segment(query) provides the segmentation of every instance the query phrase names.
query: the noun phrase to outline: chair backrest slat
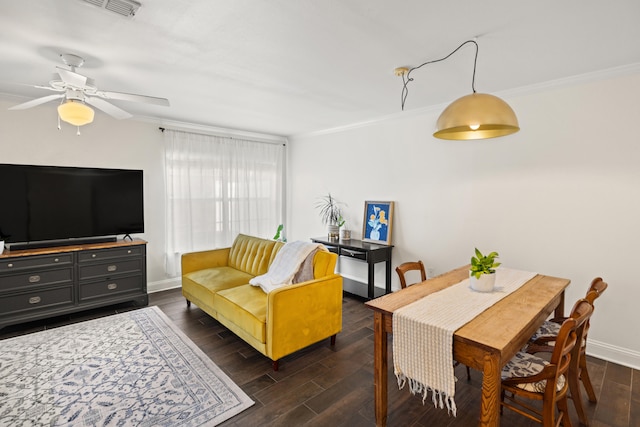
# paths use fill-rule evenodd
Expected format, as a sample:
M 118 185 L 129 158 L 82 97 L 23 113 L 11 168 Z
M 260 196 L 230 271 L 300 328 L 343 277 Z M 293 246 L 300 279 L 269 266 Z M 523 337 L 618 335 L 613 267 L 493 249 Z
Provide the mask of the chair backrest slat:
M 400 280 L 401 288 L 406 288 L 407 286 L 406 280 L 405 276 L 408 271 L 416 270 L 420 272 L 421 281 L 426 281 L 426 273 L 423 262 L 421 260 L 414 262 L 406 262 L 400 265 L 395 269 L 398 275 Z

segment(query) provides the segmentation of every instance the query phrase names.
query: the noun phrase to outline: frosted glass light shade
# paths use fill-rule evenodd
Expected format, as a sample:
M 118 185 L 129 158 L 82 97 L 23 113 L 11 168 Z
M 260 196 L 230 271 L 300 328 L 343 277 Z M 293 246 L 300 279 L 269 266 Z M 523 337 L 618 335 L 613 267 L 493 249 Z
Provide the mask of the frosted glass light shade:
M 477 93 L 473 93 L 462 97 L 452 102 L 441 114 L 437 121 L 437 129 L 433 136 L 437 138 L 449 140 L 465 140 L 486 139 L 508 135 L 516 132 L 520 129 L 516 115 L 510 106 L 503 100 L 493 95 Z
M 60 118 L 64 121 L 76 126 L 82 126 L 92 122 L 94 118 L 94 110 L 80 101 L 68 100 L 68 101 L 58 106 L 57 110 Z

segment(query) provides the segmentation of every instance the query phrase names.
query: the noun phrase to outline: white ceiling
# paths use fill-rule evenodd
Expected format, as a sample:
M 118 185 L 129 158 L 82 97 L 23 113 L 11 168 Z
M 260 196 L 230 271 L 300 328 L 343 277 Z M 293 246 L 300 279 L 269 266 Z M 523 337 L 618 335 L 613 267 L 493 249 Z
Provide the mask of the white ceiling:
M 17 103 L 52 93 L 15 83 L 46 85 L 61 62 L 59 53 L 72 53 L 85 57 L 86 65 L 77 71 L 94 79 L 100 89 L 169 98 L 171 107 L 112 101 L 116 105 L 138 117 L 290 136 L 347 126 L 399 113 L 402 81 L 392 73 L 395 67 L 415 65 L 445 56 L 465 40 L 478 36 L 479 52 L 476 79 L 477 92 L 498 93 L 592 72 L 640 63 L 640 0 L 541 0 L 526 2 L 507 0 L 472 0 L 440 1 L 414 0 L 138 0 L 143 4 L 135 17 L 129 19 L 78 0 L 0 1 L 0 95 Z M 420 109 L 443 104 L 470 92 L 474 50 L 470 44 L 449 59 L 414 71 L 405 110 Z M 38 108 L 56 108 L 55 101 Z M 96 120 L 107 116 L 97 111 Z

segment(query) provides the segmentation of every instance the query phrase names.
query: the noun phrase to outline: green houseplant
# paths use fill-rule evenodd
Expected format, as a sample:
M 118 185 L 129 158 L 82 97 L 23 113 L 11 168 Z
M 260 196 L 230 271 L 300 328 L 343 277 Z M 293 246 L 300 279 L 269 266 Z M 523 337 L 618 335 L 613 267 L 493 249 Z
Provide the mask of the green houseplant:
M 495 283 L 495 269 L 502 264 L 494 260 L 500 256 L 497 252 L 491 252 L 484 256 L 476 247 L 475 249 L 475 255 L 471 257 L 470 278 L 470 285 L 472 289 L 482 292 L 490 292 L 493 290 Z
M 320 216 L 323 224 L 327 226 L 328 234 L 328 239 L 338 239 L 339 235 L 339 229 L 345 222 L 342 215 L 341 202 L 337 201 L 329 192 L 327 195 L 319 199 L 316 206 L 320 211 Z
M 277 228 L 276 233 L 273 238 L 273 240 L 279 241 L 286 242 L 286 238 L 284 236 L 284 226 L 283 224 L 279 224 L 279 225 Z

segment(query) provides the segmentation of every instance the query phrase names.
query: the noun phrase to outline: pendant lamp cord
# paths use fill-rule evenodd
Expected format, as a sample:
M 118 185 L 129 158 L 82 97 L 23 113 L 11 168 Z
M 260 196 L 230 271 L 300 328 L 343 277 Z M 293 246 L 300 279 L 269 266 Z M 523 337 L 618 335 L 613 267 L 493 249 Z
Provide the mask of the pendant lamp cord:
M 402 110 L 404 110 L 406 99 L 408 95 L 408 83 L 414 80 L 410 76 L 411 72 L 424 66 L 430 64 L 443 61 L 447 59 L 455 53 L 460 49 L 467 44 L 472 43 L 475 45 L 476 50 L 475 54 L 473 71 L 472 80 L 472 87 L 473 93 L 476 93 L 475 86 L 475 81 L 476 67 L 479 47 L 475 40 L 467 40 L 446 56 L 442 58 L 426 62 L 418 66 L 412 68 L 405 74 L 404 72 L 402 75 L 403 82 L 403 86 L 401 98 L 401 102 Z

